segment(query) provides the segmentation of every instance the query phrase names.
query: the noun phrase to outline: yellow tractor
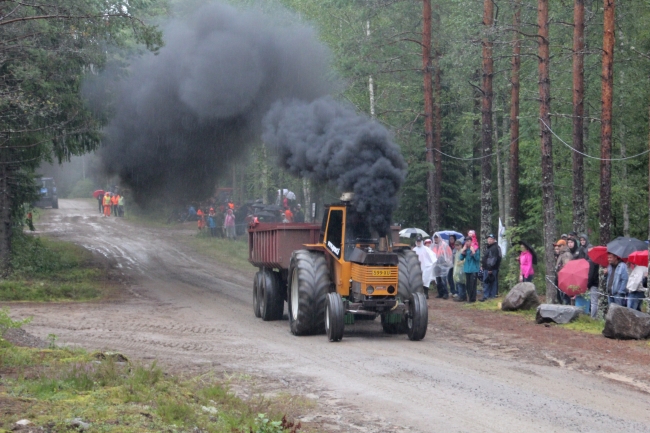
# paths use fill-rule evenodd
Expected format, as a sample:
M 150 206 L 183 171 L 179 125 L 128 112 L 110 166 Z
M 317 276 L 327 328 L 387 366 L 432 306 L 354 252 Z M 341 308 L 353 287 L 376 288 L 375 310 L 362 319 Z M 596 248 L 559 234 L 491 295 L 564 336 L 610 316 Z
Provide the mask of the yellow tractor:
M 365 319 L 375 320 L 380 315 L 383 331 L 391 334 L 406 333 L 409 339 L 416 341 L 423 339 L 426 333 L 428 321 L 428 307 L 423 291 L 420 263 L 417 256 L 408 245 L 399 244 L 398 227 L 383 236 L 369 230 L 366 219 L 351 206 L 349 198 L 344 195 L 341 203 L 327 206 L 321 226 L 297 223 L 293 224 L 261 223 L 249 229 L 249 261 L 260 268 L 255 278 L 253 298 L 255 315 L 266 320 L 282 319 L 283 301 L 287 300 L 291 332 L 295 335 L 309 335 L 325 331 L 330 341 L 341 341 L 346 324 Z

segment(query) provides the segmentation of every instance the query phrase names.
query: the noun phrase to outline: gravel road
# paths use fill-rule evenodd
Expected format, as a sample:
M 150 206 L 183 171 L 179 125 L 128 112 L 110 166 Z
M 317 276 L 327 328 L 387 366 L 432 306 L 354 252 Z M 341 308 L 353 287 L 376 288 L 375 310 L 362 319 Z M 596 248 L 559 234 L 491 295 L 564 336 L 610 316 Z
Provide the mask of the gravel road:
M 482 338 L 448 338 L 449 329 L 440 332 L 433 321 L 423 342 L 411 342 L 404 336 L 384 335 L 378 322 L 363 322 L 347 328 L 342 343 L 328 343 L 325 336 L 297 337 L 290 334 L 287 321 L 263 322 L 252 313 L 252 266 L 249 273 L 233 271 L 192 252 L 164 228 L 145 228 L 121 219 L 100 217 L 93 200 L 60 200 L 58 210 L 45 210 L 37 228 L 47 234 L 71 240 L 105 257 L 125 281 L 126 293 L 114 300 L 86 303 L 12 304 L 12 316 L 35 316 L 25 330 L 41 338 L 55 333 L 61 343 L 95 349 L 117 350 L 133 358 L 158 360 L 176 368 L 236 372 L 255 377 L 268 393 L 289 392 L 315 401 L 301 418 L 305 425 L 314 425 L 325 431 L 387 432 L 650 432 L 650 378 L 637 378 L 635 386 L 567 366 L 562 362 L 535 362 L 516 353 L 524 350 L 480 343 Z M 437 315 L 433 300 L 429 316 Z

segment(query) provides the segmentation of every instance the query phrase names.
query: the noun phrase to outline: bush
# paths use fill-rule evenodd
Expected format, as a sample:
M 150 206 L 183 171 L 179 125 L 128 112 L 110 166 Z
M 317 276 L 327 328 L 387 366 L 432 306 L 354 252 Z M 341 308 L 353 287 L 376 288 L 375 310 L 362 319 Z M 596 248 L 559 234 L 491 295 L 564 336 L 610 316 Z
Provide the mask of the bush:
M 32 321 L 31 317 L 21 321 L 15 321 L 10 318 L 9 313 L 9 307 L 5 307 L 0 310 L 0 338 L 3 337 L 7 330 L 13 328 L 19 328 L 23 325 Z
M 96 189 L 92 180 L 88 179 L 82 179 L 77 182 L 73 187 L 69 194 L 68 193 L 68 198 L 92 198 L 92 194 Z

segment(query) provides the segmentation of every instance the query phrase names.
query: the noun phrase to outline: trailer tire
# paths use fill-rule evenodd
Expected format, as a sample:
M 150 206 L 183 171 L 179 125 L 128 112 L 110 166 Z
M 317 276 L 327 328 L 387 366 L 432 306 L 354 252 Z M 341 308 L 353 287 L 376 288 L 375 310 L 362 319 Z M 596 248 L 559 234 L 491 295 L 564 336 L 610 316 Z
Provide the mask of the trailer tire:
M 407 334 L 410 341 L 419 341 L 423 339 L 427 332 L 428 318 L 428 307 L 425 295 L 422 293 L 414 292 L 409 300 L 409 313 L 407 317 Z
M 261 277 L 258 292 L 258 301 L 260 305 L 260 312 L 262 320 L 267 321 L 281 320 L 283 315 L 284 305 L 284 299 L 281 290 L 279 273 L 264 269 L 261 273 Z
M 397 297 L 401 303 L 405 303 L 415 293 L 423 293 L 422 278 L 420 263 L 416 253 L 411 250 L 398 251 L 398 272 L 399 270 Z M 403 334 L 409 332 L 405 316 L 400 323 L 387 323 L 385 316 L 382 314 L 382 327 L 385 333 L 392 334 Z
M 261 312 L 259 298 L 259 289 L 261 278 L 261 271 L 259 271 L 254 275 L 253 298 L 253 306 L 254 314 L 256 318 L 261 318 Z
M 336 292 L 332 292 L 327 294 L 326 310 L 325 315 L 325 327 L 329 342 L 337 342 L 342 339 L 345 325 L 345 309 L 340 295 Z
M 322 254 L 303 250 L 297 250 L 292 255 L 289 273 L 289 283 L 287 289 L 287 298 L 289 310 L 289 319 L 291 332 L 298 336 L 325 332 L 325 320 L 326 300 L 330 285 L 330 278 L 328 266 Z
M 52 207 L 53 209 L 57 209 L 59 208 L 58 203 L 58 199 L 56 199 L 52 201 Z

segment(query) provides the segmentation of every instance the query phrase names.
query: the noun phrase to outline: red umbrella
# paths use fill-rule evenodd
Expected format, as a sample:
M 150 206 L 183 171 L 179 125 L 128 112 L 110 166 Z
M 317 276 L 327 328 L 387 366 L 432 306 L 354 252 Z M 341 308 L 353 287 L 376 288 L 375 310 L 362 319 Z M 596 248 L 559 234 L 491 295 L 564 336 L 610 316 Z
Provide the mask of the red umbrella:
M 558 274 L 558 286 L 562 292 L 570 296 L 574 296 L 582 294 L 586 292 L 587 288 L 589 268 L 589 262 L 584 259 L 570 260 Z
M 105 191 L 104 190 L 97 190 L 93 192 L 93 196 L 96 200 L 99 196 L 103 196 L 105 193 Z
M 638 251 L 631 253 L 628 257 L 628 262 L 640 266 L 648 266 L 648 250 L 643 250 L 645 251 Z
M 589 258 L 595 263 L 601 266 L 605 267 L 609 265 L 607 258 L 607 247 L 603 246 L 596 246 L 591 249 L 588 253 Z

